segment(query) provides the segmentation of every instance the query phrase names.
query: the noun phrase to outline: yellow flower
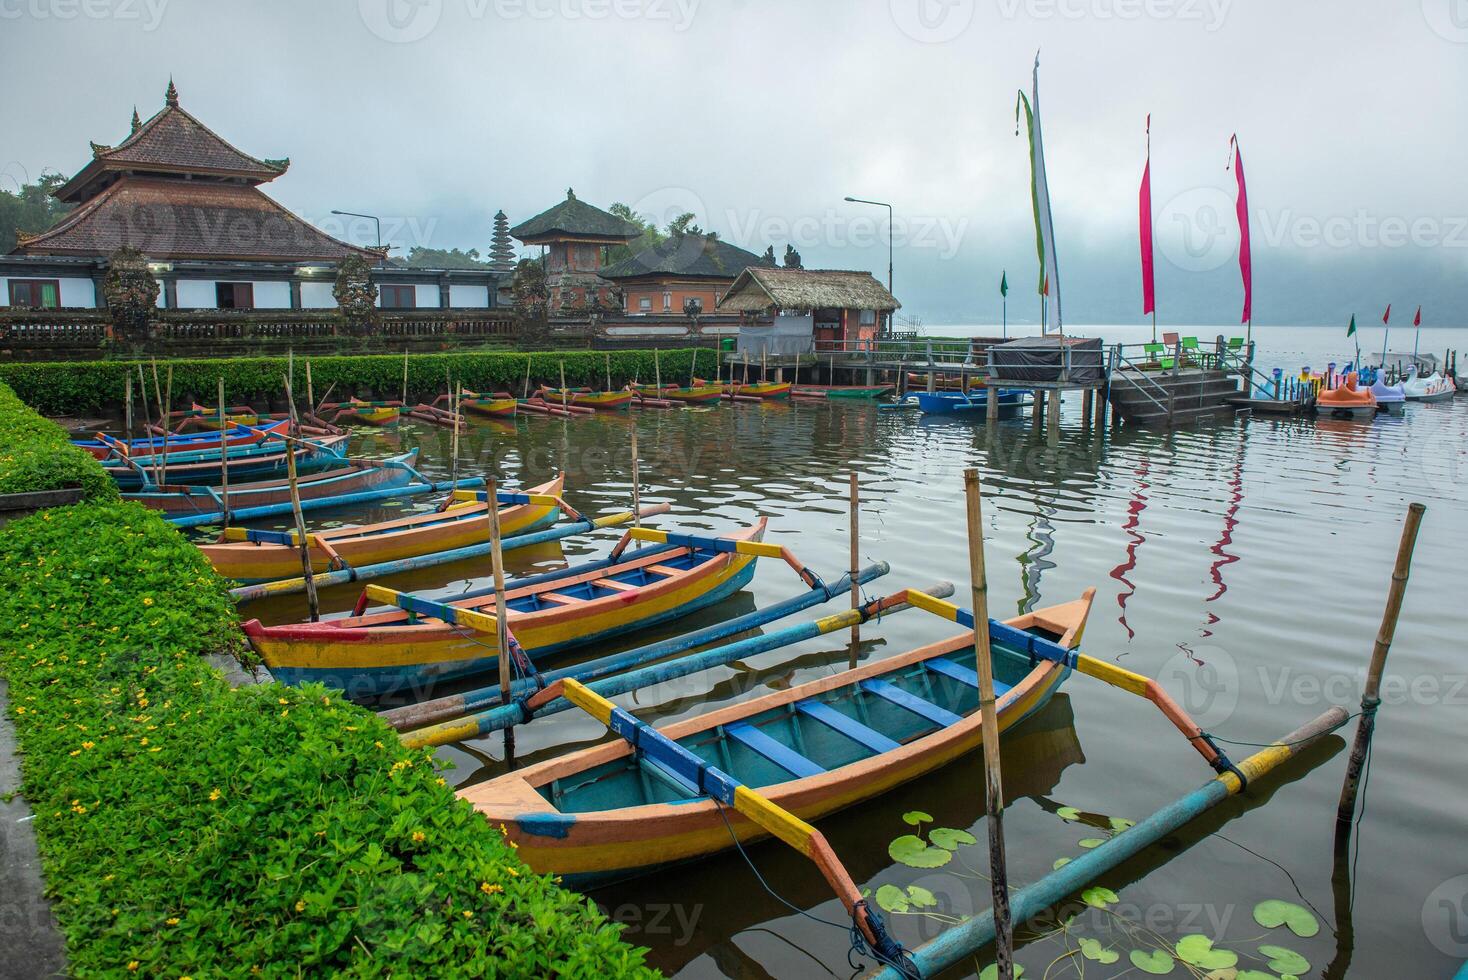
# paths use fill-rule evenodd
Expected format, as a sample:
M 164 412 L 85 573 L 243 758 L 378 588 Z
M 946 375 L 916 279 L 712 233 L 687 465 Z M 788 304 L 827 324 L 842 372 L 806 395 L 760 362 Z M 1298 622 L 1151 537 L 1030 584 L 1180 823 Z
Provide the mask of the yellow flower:
M 416 830 L 412 833 L 411 838 L 414 843 L 423 843 L 426 839 L 426 835 L 420 830 Z
M 180 921 L 180 919 L 176 917 L 171 917 L 165 920 L 166 925 L 173 926 L 177 925 Z
M 133 960 L 127 964 L 126 969 L 129 971 L 136 971 L 139 967 L 139 961 Z
M 85 741 L 81 744 L 83 749 L 90 749 L 95 747 L 95 743 L 90 741 Z
M 142 601 L 144 606 L 151 606 L 155 603 L 151 596 L 145 596 Z
M 473 917 L 473 912 L 470 910 L 463 910 L 462 914 L 464 918 L 468 919 Z
M 305 908 L 305 904 L 303 900 L 298 900 L 294 907 L 297 912 L 304 912 Z
M 498 884 L 491 884 L 486 882 L 481 884 L 480 889 L 484 893 L 489 895 L 503 893 L 503 886 Z
M 210 802 L 219 800 L 223 794 L 217 787 L 212 789 L 209 795 Z
M 68 754 L 73 757 L 80 755 L 81 750 L 74 750 Z

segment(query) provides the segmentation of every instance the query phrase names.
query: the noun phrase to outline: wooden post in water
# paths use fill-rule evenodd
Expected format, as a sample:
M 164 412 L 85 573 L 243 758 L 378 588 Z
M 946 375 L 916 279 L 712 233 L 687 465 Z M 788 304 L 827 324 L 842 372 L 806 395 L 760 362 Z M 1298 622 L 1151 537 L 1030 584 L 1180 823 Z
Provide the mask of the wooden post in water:
M 1060 426 L 1061 390 L 1057 388 L 1049 392 L 1047 423 L 1047 432 L 1050 439 L 1058 438 Z
M 654 347 L 655 384 L 657 391 L 657 397 L 662 398 L 662 387 L 660 377 L 660 365 L 658 348 Z
M 166 484 L 168 454 L 169 450 L 169 429 L 165 421 L 164 428 L 160 466 L 160 484 Z M 171 395 L 173 366 L 170 362 L 167 368 L 166 377 L 166 383 L 164 407 L 161 411 L 162 416 L 166 421 L 171 413 Z
M 531 359 L 529 354 L 527 354 L 526 370 L 525 377 L 522 389 L 522 399 L 528 399 L 528 391 L 531 374 Z
M 144 414 L 144 433 L 145 445 L 147 445 L 146 440 L 151 438 L 152 434 L 151 414 L 148 402 L 146 380 L 141 362 L 137 364 L 139 383 L 138 391 Z
M 308 410 L 313 413 L 315 412 L 315 405 L 313 381 L 310 361 L 308 358 L 305 362 L 305 370 L 308 401 Z
M 1091 389 L 1082 389 L 1082 427 L 1083 431 L 1088 430 L 1091 426 L 1093 418 L 1093 403 L 1094 405 L 1093 392 Z
M 451 457 L 450 480 L 451 484 L 457 484 L 457 468 L 459 452 L 460 432 L 463 423 L 460 406 L 462 399 L 462 384 L 460 383 L 451 394 L 453 400 L 453 429 L 451 435 Z
M 505 576 L 497 495 L 497 480 L 491 475 L 486 482 L 486 498 L 489 515 L 492 565 L 496 600 L 496 632 L 498 655 L 498 671 L 502 703 L 511 704 L 512 679 L 511 662 L 509 650 Z M 513 727 L 505 732 L 507 756 L 513 754 Z
M 408 398 L 409 352 L 405 346 L 404 354 L 402 380 L 402 390 L 401 399 L 406 407 Z
M 636 420 L 634 416 L 630 429 L 631 443 L 630 447 L 631 455 L 632 498 L 633 504 L 633 527 L 640 527 L 640 469 L 638 449 Z M 638 541 L 635 546 L 640 549 L 642 542 Z
M 854 469 L 850 475 L 850 554 L 849 567 L 851 583 L 851 607 L 853 611 L 859 610 L 861 604 L 860 589 L 858 578 L 860 568 L 859 557 L 859 491 L 858 474 Z M 860 641 L 859 622 L 853 621 L 851 628 L 852 658 L 856 657 L 856 648 Z
M 605 364 L 606 386 L 606 391 L 611 391 L 612 387 L 610 363 L 610 356 L 609 352 L 605 352 Z
M 999 420 L 999 409 L 1000 405 L 999 396 L 1000 389 L 993 385 L 986 385 L 985 391 L 986 395 L 986 425 L 991 427 Z
M 569 394 L 566 385 L 566 379 L 564 361 L 559 362 L 560 377 L 560 381 L 562 404 L 563 409 L 567 407 Z
M 1032 391 L 1033 396 L 1032 423 L 1037 427 L 1040 425 L 1044 417 L 1044 413 L 1046 400 L 1046 390 L 1037 388 Z
M 229 496 L 229 453 L 228 440 L 222 436 L 226 429 L 226 412 L 224 380 L 221 376 L 218 380 L 218 406 L 221 429 L 220 457 L 221 463 L 221 498 L 223 513 L 222 523 L 226 528 L 229 524 L 230 515 Z M 293 448 L 287 443 L 285 447 L 288 452 Z
M 694 387 L 696 378 L 698 357 L 699 350 L 694 347 L 690 361 L 690 371 L 689 388 Z
M 287 463 L 287 473 L 291 504 L 298 544 L 310 620 L 314 622 L 319 621 L 319 603 L 310 554 L 310 544 L 307 534 L 301 504 L 296 459 L 296 444 L 287 440 L 284 447 Z M 291 421 L 298 423 L 294 399 L 288 376 L 283 376 Z
M 1349 835 L 1362 771 L 1374 731 L 1375 716 L 1379 703 L 1380 684 L 1387 655 L 1392 643 L 1408 580 L 1413 552 L 1425 505 L 1415 502 L 1410 504 L 1404 525 L 1381 624 L 1376 638 L 1363 692 L 1360 715 L 1338 806 L 1336 835 L 1338 843 Z
M 133 454 L 133 389 L 130 372 L 125 371 L 125 404 L 124 437 L 129 457 Z
M 1003 828 L 1003 803 L 1000 748 L 987 610 L 987 585 L 984 554 L 980 483 L 977 468 L 967 468 L 964 473 L 972 597 L 971 604 L 975 626 L 974 645 L 979 686 L 982 750 L 984 760 L 986 810 L 988 814 L 990 871 L 993 899 L 993 915 L 996 931 L 996 966 L 999 980 L 1013 980 L 1013 939 L 1010 915 Z

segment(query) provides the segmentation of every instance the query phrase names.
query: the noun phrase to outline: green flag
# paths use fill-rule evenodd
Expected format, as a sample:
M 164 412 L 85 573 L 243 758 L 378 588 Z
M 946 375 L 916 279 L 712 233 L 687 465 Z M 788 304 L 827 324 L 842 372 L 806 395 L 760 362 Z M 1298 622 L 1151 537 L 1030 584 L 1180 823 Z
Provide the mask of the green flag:
M 1007 296 L 1008 287 L 1007 282 L 1007 270 L 1001 273 L 1001 277 L 1000 290 L 1001 296 Z
M 1354 314 L 1353 313 L 1347 331 L 1347 337 L 1353 336 L 1356 332 L 1356 326 Z

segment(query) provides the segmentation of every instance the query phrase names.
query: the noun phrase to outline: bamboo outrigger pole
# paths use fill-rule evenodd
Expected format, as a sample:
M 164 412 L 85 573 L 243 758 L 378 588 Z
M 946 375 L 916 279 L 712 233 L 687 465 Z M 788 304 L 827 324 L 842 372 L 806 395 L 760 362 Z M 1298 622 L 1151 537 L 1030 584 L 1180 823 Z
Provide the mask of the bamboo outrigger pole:
M 850 553 L 849 570 L 852 581 L 856 580 L 859 568 L 859 495 L 858 474 L 854 469 L 850 475 Z M 859 623 L 853 622 L 851 629 L 852 664 L 854 668 L 860 637 Z M 857 611 L 861 602 L 858 588 L 853 588 L 851 592 L 851 608 Z
M 408 398 L 409 352 L 405 346 L 403 364 L 402 387 L 402 395 L 401 399 L 406 406 Z
M 221 438 L 220 444 L 222 523 L 227 527 L 230 521 L 229 492 L 229 442 L 227 435 L 225 392 L 224 380 L 221 376 L 218 380 L 218 403 Z M 288 453 L 293 449 L 288 443 L 285 447 Z
M 655 384 L 658 393 L 657 397 L 662 398 L 662 387 L 660 377 L 660 365 L 658 348 L 654 347 Z
M 319 622 L 319 604 L 310 554 L 311 543 L 306 531 L 299 490 L 295 445 L 287 441 L 284 447 L 287 464 L 287 474 L 293 515 L 300 555 L 310 621 Z M 298 425 L 295 403 L 288 375 L 284 379 L 290 418 Z
M 640 527 L 640 480 L 637 435 L 636 423 L 633 419 L 630 431 L 631 470 L 633 509 L 633 527 Z M 641 542 L 637 543 L 640 550 Z
M 131 380 L 131 373 L 125 371 L 125 405 L 124 436 L 129 457 L 133 454 L 133 388 Z
M 1003 802 L 999 737 L 988 621 L 986 571 L 984 557 L 980 483 L 977 468 L 967 468 L 964 473 L 974 629 L 974 645 L 979 686 L 982 750 L 984 760 L 986 809 L 988 816 L 990 873 L 996 934 L 996 967 L 999 980 L 1012 980 L 1014 975 L 1012 923 L 1010 913 L 1003 829 Z
M 513 679 L 511 672 L 510 642 L 508 625 L 504 563 L 497 493 L 497 480 L 491 475 L 486 482 L 486 499 L 489 515 L 492 566 L 495 590 L 496 630 L 498 657 L 498 668 L 501 696 L 505 704 L 511 700 Z M 513 757 L 514 736 L 512 727 L 505 730 L 506 758 Z
M 522 390 L 522 399 L 528 399 L 528 391 L 531 374 L 531 359 L 529 354 L 527 354 L 525 379 Z
M 1361 774 L 1374 731 L 1375 717 L 1379 702 L 1380 683 L 1402 605 L 1410 571 L 1411 561 L 1421 520 L 1426 508 L 1421 502 L 1410 503 L 1404 525 L 1381 624 L 1376 638 L 1363 692 L 1360 715 L 1338 806 L 1336 837 L 1338 846 L 1349 836 Z

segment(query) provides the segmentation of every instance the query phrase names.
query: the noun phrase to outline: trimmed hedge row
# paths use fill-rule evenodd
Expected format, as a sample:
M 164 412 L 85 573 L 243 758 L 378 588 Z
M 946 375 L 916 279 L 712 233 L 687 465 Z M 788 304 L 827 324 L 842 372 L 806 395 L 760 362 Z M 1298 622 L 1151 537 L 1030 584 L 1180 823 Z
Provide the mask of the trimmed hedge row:
M 447 376 L 471 390 L 521 392 L 529 363 L 532 387 L 539 383 L 559 385 L 562 363 L 568 384 L 605 387 L 608 358 L 614 387 L 632 380 L 653 381 L 655 355 L 650 351 L 560 351 L 520 353 L 478 351 L 409 355 L 409 398 L 430 399 L 445 392 Z M 76 362 L 12 362 L 0 366 L 0 382 L 10 385 L 23 401 L 46 415 L 91 414 L 119 411 L 128 375 L 136 378 L 138 361 L 80 361 Z M 223 376 L 230 404 L 283 401 L 281 377 L 288 359 L 277 357 L 172 360 L 175 409 L 191 397 L 214 405 L 218 379 Z M 315 398 L 324 400 L 329 389 L 332 401 L 371 393 L 382 398 L 396 398 L 402 393 L 403 359 L 401 354 L 312 357 L 311 366 Z M 713 374 L 719 362 L 715 350 L 659 351 L 657 358 L 664 382 L 686 384 L 696 362 L 698 373 Z M 305 398 L 304 358 L 297 357 L 295 373 L 296 396 Z
M 26 406 L 7 385 L 0 383 L 0 433 L 4 433 L 4 446 L 0 448 L 0 494 L 24 493 L 80 487 L 84 499 L 105 500 L 118 498 L 117 486 L 89 454 L 71 444 L 67 432 L 54 423 L 37 415 Z

